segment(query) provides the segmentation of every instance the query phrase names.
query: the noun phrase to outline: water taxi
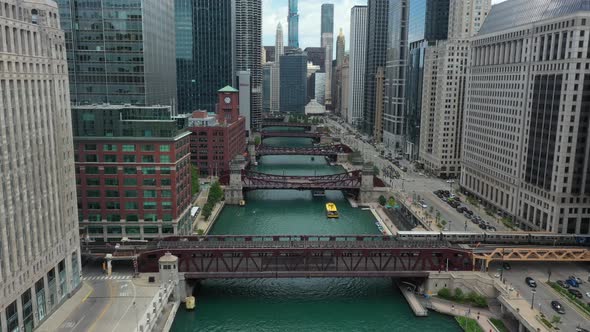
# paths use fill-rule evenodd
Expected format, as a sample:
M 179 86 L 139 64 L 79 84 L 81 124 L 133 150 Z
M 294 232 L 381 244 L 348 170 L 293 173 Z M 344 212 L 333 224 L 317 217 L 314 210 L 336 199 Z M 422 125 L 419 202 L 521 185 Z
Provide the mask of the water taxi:
M 185 299 L 186 303 L 185 304 L 187 310 L 193 310 L 195 308 L 196 304 L 196 300 L 194 296 L 190 296 Z
M 326 203 L 326 213 L 328 218 L 337 218 L 339 217 L 337 209 L 335 204 L 330 202 L 328 203 Z

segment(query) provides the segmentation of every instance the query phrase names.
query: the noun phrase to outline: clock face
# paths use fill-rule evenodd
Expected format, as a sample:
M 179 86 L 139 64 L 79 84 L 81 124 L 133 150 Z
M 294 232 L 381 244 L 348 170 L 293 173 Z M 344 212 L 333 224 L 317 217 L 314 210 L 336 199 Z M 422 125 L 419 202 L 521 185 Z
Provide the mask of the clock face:
M 231 98 L 229 97 L 225 97 L 224 101 L 227 105 L 228 104 L 231 102 Z

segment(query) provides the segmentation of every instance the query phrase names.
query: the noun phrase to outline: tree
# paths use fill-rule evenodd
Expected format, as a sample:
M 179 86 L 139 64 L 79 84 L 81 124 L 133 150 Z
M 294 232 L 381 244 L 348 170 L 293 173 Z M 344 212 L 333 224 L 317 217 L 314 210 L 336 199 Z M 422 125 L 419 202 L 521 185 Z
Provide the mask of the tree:
M 462 290 L 460 288 L 456 288 L 454 294 L 455 292 L 454 296 L 455 300 L 459 301 L 463 300 L 464 295 Z
M 195 165 L 193 164 L 191 164 L 191 181 L 192 191 L 192 195 L 199 192 L 200 190 L 200 186 L 199 171 Z
M 452 298 L 451 291 L 447 288 L 443 288 L 438 291 L 438 296 L 444 299 L 450 299 Z
M 554 315 L 551 320 L 551 324 L 552 323 L 555 325 L 561 323 L 561 317 Z
M 223 196 L 223 191 L 218 181 L 217 181 L 212 184 L 212 185 L 209 192 L 208 202 L 210 200 L 214 204 L 222 200 Z
M 380 205 L 383 206 L 386 204 L 386 198 L 382 195 L 380 196 L 379 196 L 378 200 Z
M 389 199 L 388 203 L 390 206 L 394 206 L 396 205 L 396 201 L 394 197 L 392 196 L 390 196 Z
M 255 136 L 254 141 L 255 145 L 257 146 L 261 144 L 261 137 L 259 136 Z

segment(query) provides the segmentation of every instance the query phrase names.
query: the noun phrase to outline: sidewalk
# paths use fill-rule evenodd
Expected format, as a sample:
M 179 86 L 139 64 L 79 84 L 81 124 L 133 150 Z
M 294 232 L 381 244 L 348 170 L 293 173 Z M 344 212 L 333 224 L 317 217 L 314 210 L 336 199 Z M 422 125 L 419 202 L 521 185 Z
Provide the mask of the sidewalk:
M 465 316 L 476 320 L 481 328 L 485 331 L 497 331 L 491 324 L 489 320 L 491 318 L 495 318 L 493 314 L 488 309 L 474 308 L 460 304 L 434 297 L 427 299 L 422 299 L 426 307 L 440 313 L 455 316 Z
M 68 319 L 72 312 L 74 312 L 78 307 L 81 304 L 86 300 L 93 290 L 93 289 L 87 282 L 82 282 L 80 289 L 70 298 L 66 301 L 54 312 L 50 315 L 48 319 L 44 321 L 41 325 L 37 327 L 36 332 L 50 332 L 58 330 L 61 325 Z

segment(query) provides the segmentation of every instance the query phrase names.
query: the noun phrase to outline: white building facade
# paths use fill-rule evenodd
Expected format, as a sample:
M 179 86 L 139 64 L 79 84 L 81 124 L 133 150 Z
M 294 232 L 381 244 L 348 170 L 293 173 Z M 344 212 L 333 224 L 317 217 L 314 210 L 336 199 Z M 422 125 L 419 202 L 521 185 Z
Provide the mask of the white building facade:
M 461 186 L 491 207 L 508 213 L 521 228 L 564 233 L 590 234 L 590 144 L 589 140 L 590 102 L 590 3 L 586 0 L 571 0 L 566 3 L 555 0 L 511 0 L 494 6 L 471 45 L 470 68 L 468 73 L 463 142 Z
M 68 76 L 64 32 L 60 29 L 58 7 L 53 0 L 0 0 L 0 261 L 0 331 L 26 331 L 34 329 L 80 285 L 80 251 L 74 159 Z
M 348 113 L 346 117 L 349 124 L 359 127 L 363 119 L 364 87 L 365 67 L 366 62 L 367 30 L 367 6 L 354 6 L 351 10 L 351 21 L 349 61 L 349 76 Z

